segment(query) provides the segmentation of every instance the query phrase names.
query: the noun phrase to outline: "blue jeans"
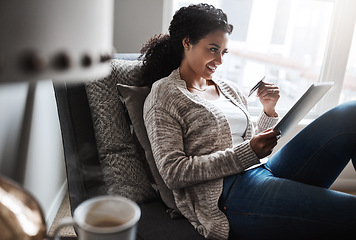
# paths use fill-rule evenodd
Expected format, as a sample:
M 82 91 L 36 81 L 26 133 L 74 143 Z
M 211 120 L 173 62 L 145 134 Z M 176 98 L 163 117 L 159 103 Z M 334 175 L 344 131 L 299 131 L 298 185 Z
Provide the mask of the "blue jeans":
M 301 239 L 356 239 L 356 196 L 350 195 L 328 189 L 351 159 L 355 167 L 356 159 L 356 102 L 351 102 L 346 104 L 342 104 L 326 113 L 314 121 L 271 157 L 266 165 L 235 175 L 224 178 L 223 192 L 219 201 L 219 206 L 226 215 L 230 224 L 230 239 L 282 240 Z

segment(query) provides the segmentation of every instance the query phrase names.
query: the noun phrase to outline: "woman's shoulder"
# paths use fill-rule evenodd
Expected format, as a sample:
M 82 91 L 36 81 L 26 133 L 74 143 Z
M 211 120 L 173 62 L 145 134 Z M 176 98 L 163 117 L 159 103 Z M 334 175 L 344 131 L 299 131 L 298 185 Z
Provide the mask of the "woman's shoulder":
M 177 86 L 178 84 L 175 78 L 176 78 L 174 73 L 173 71 L 170 75 L 154 82 L 151 88 L 151 90 L 149 94 L 146 99 L 145 104 L 146 109 L 155 106 L 157 107 L 163 105 L 168 102 L 171 102 L 167 100 L 177 97 L 176 95 L 180 93 L 177 90 Z
M 158 96 L 162 97 L 167 95 L 169 93 L 174 93 L 177 86 L 177 81 L 174 71 L 170 74 L 170 75 L 161 79 L 160 79 L 153 83 L 151 90 L 152 95 Z

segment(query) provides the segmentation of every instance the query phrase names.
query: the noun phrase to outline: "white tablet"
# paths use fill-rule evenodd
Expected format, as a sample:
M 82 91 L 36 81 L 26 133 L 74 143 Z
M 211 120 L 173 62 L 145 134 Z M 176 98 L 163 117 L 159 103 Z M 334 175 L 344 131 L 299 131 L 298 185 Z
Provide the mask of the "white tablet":
M 311 85 L 308 89 L 303 95 L 294 105 L 287 113 L 277 124 L 273 129 L 278 130 L 281 132 L 281 136 L 284 136 L 290 129 L 298 124 L 303 118 L 316 104 L 326 93 L 334 84 L 333 82 L 323 82 L 321 83 L 315 83 Z

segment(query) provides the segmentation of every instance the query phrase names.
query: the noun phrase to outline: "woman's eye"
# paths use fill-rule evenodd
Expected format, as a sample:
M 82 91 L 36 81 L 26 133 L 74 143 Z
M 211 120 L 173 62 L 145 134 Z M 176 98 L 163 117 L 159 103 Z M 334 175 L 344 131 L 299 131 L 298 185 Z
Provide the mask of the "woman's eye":
M 218 51 L 218 48 L 210 48 L 211 51 L 214 52 L 214 53 Z
M 222 53 L 222 55 L 224 55 L 228 53 L 228 50 L 224 50 Z

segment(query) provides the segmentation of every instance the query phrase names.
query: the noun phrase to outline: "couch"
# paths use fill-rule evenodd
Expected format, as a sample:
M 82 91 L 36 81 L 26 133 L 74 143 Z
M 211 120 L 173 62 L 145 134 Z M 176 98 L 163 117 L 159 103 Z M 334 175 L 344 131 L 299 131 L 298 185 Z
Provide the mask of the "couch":
M 111 61 L 112 71 L 108 77 L 99 80 L 74 83 L 54 83 L 54 87 L 62 135 L 70 204 L 72 213 L 81 202 L 94 196 L 111 194 L 124 196 L 137 202 L 141 209 L 141 218 L 138 223 L 137 240 L 143 239 L 147 240 L 204 239 L 185 218 L 180 215 L 175 206 L 170 190 L 165 188 L 163 181 L 157 175 L 157 171 L 152 164 L 147 138 L 142 130 L 142 119 L 140 119 L 141 108 L 145 97 L 149 91 L 140 77 L 139 69 L 141 62 L 137 60 L 138 54 L 116 54 Z M 132 110 L 137 111 L 141 126 L 136 121 L 137 116 L 133 116 Z M 144 91 L 143 95 L 134 91 Z

